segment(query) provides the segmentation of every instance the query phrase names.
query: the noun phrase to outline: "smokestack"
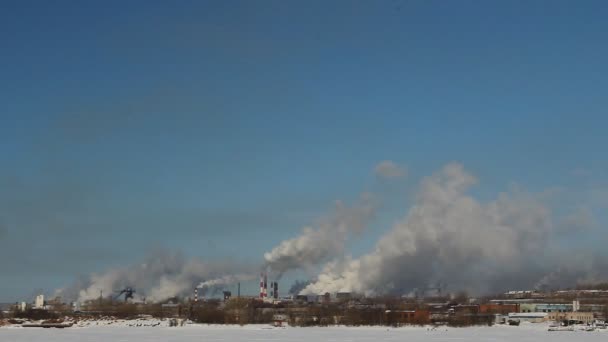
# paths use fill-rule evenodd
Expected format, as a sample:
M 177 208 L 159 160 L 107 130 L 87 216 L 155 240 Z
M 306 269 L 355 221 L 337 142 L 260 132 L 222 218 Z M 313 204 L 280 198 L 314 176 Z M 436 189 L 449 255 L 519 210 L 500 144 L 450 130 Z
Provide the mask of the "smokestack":
M 194 290 L 194 302 L 197 303 L 198 301 L 198 288 L 195 287 Z
M 260 299 L 263 299 L 264 297 L 264 275 L 262 272 L 260 275 L 260 291 L 259 295 Z
M 264 288 L 263 290 L 264 298 L 266 298 L 268 294 L 267 291 L 267 274 L 268 273 L 264 272 Z
M 278 291 L 278 282 L 275 281 L 273 284 L 274 285 L 273 289 L 274 299 L 278 299 L 279 298 Z

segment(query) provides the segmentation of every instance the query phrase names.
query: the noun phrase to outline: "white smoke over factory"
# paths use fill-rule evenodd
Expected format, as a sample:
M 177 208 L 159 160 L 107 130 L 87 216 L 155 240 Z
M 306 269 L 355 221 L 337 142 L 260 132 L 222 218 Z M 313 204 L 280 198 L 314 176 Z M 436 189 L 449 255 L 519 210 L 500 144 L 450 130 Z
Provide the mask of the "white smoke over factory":
M 367 227 L 375 212 L 376 201 L 370 193 L 363 193 L 358 202 L 351 207 L 346 206 L 342 201 L 337 201 L 333 212 L 327 217 L 321 219 L 316 227 L 307 226 L 302 229 L 302 234 L 295 238 L 283 241 L 269 252 L 263 254 L 267 266 L 280 277 L 286 271 L 299 268 L 310 268 L 318 265 L 333 257 L 343 254 L 345 245 L 350 235 L 361 233 Z
M 191 296 L 192 288 L 197 284 L 201 284 L 208 289 L 242 279 L 248 279 L 244 273 L 253 267 L 231 262 L 207 262 L 197 259 L 187 259 L 178 253 L 163 251 L 156 251 L 139 263 L 112 269 L 105 272 L 84 277 L 70 286 L 57 290 L 57 294 L 67 299 L 77 300 L 81 302 L 99 298 L 102 293 L 105 297 L 113 295 L 117 289 L 132 287 L 138 290 L 136 294 L 140 299 L 144 297 L 149 301 L 158 301 L 177 296 Z
M 81 301 L 99 298 L 101 291 L 107 295 L 127 286 L 137 289 L 137 296 L 157 301 L 176 296 L 190 296 L 194 286 L 203 295 L 209 291 L 215 291 L 232 284 L 254 280 L 261 268 L 260 299 L 268 298 L 268 270 L 275 281 L 285 272 L 298 269 L 320 272 L 310 284 L 296 283 L 299 294 L 318 294 L 344 292 L 357 292 L 369 295 L 390 293 L 403 294 L 438 283 L 448 284 L 448 290 L 468 290 L 474 294 L 516 288 L 542 287 L 557 283 L 561 286 L 573 285 L 578 281 L 594 282 L 605 279 L 605 274 L 597 270 L 607 268 L 608 259 L 597 253 L 576 253 L 572 248 L 566 256 L 556 242 L 565 234 L 582 230 L 586 222 L 596 224 L 591 212 L 578 210 L 585 215 L 568 216 L 556 219 L 544 197 L 513 186 L 490 200 L 482 201 L 471 195 L 471 188 L 478 180 L 458 163 L 450 163 L 421 182 L 413 204 L 402 219 L 396 222 L 388 233 L 380 237 L 372 251 L 355 258 L 351 257 L 346 249 L 347 243 L 370 225 L 378 207 L 376 197 L 364 192 L 351 207 L 338 200 L 332 212 L 313 225 L 304 228 L 299 236 L 281 242 L 264 255 L 264 265 L 245 265 L 228 262 L 206 262 L 196 259 L 186 259 L 175 253 L 157 252 L 140 263 L 81 278 L 71 286 L 60 290 L 58 294 Z M 407 171 L 393 163 L 384 162 L 373 170 L 375 175 L 386 180 L 402 180 Z M 278 296 L 275 282 L 270 282 L 271 295 Z M 570 226 L 576 223 L 576 229 L 566 229 Z
M 236 284 L 243 282 L 250 281 L 255 279 L 255 275 L 250 273 L 244 273 L 242 274 L 231 274 L 208 280 L 199 283 L 196 287 L 196 291 L 197 295 L 204 295 L 210 293 L 208 292 L 214 293 L 225 288 L 226 286 Z
M 316 280 L 300 292 L 304 294 L 321 294 L 327 292 L 357 292 L 371 294 L 396 292 L 405 293 L 415 288 L 423 288 L 436 282 L 447 282 L 451 288 L 468 290 L 476 293 L 520 286 L 531 286 L 547 275 L 558 269 L 552 243 L 555 235 L 552 213 L 539 197 L 516 188 L 498 195 L 496 199 L 482 203 L 468 193 L 470 187 L 478 181 L 459 164 L 453 163 L 447 165 L 437 173 L 423 180 L 414 204 L 404 218 L 395 224 L 391 231 L 379 239 L 374 250 L 356 259 L 340 258 L 326 264 Z
M 243 281 L 247 281 L 255 279 L 255 276 L 251 274 L 236 274 L 234 275 L 227 275 L 217 278 L 205 281 L 198 284 L 197 288 L 211 288 L 219 286 L 228 285 L 234 284 Z

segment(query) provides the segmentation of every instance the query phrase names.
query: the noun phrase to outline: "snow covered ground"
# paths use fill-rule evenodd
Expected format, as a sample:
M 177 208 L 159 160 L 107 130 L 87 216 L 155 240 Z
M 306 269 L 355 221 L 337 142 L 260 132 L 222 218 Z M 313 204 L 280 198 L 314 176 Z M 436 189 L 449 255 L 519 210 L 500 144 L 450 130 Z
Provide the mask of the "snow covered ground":
M 59 329 L 7 327 L 0 328 L 0 341 L 5 342 L 47 341 L 56 342 L 86 341 L 90 342 L 113 341 L 118 342 L 163 341 L 248 342 L 263 341 L 310 342 L 338 342 L 417 341 L 519 341 L 544 341 L 549 339 L 553 342 L 566 341 L 605 341 L 608 335 L 605 331 L 586 332 L 582 331 L 568 332 L 548 332 L 546 324 L 525 324 L 518 327 L 508 326 L 457 328 L 438 328 L 434 330 L 424 327 L 389 328 L 383 327 L 369 327 L 273 328 L 267 326 L 253 325 L 241 327 L 237 326 L 221 326 L 191 325 L 183 327 L 148 326 L 132 327 L 122 324 L 114 325 L 78 327 Z

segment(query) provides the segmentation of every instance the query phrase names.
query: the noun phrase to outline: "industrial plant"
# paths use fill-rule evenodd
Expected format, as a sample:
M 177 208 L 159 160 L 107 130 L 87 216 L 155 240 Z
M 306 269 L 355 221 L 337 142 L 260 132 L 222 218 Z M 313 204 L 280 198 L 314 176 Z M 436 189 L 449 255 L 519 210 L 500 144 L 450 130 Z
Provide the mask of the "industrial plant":
M 86 302 L 64 303 L 59 297 L 48 299 L 42 294 L 36 296 L 32 302 L 20 302 L 2 305 L 2 324 L 19 322 L 27 326 L 31 320 L 50 320 L 55 327 L 62 318 L 74 321 L 106 317 L 133 319 L 140 317 L 154 317 L 161 320 L 176 320 L 192 322 L 222 324 L 269 324 L 277 326 L 377 325 L 397 326 L 408 325 L 446 325 L 455 326 L 533 323 L 552 322 L 551 329 L 563 329 L 559 327 L 585 326 L 604 330 L 608 311 L 608 290 L 603 287 L 550 291 L 510 291 L 492 296 L 472 297 L 463 292 L 452 293 L 441 287 L 431 287 L 401 296 L 384 296 L 368 297 L 356 293 L 344 292 L 309 295 L 290 294 L 280 297 L 278 281 L 268 281 L 268 272 L 261 272 L 259 282 L 259 293 L 255 295 L 242 295 L 240 281 L 236 285 L 236 295 L 225 286 L 216 291 L 208 291 L 198 286 L 194 286 L 192 297 L 177 297 L 158 302 L 146 301 L 144 297 L 135 297 L 136 289 L 128 287 Z

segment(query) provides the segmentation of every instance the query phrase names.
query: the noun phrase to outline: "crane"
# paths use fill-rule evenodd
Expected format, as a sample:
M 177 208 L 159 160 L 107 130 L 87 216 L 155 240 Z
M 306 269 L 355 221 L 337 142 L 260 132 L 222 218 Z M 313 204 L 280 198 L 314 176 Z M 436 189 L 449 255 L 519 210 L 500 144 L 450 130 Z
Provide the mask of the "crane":
M 130 299 L 133 299 L 133 295 L 136 291 L 132 288 L 131 287 L 127 287 L 119 291 L 114 291 L 118 293 L 114 296 L 114 300 L 118 299 L 118 298 L 124 294 L 124 301 L 127 302 L 129 298 Z

